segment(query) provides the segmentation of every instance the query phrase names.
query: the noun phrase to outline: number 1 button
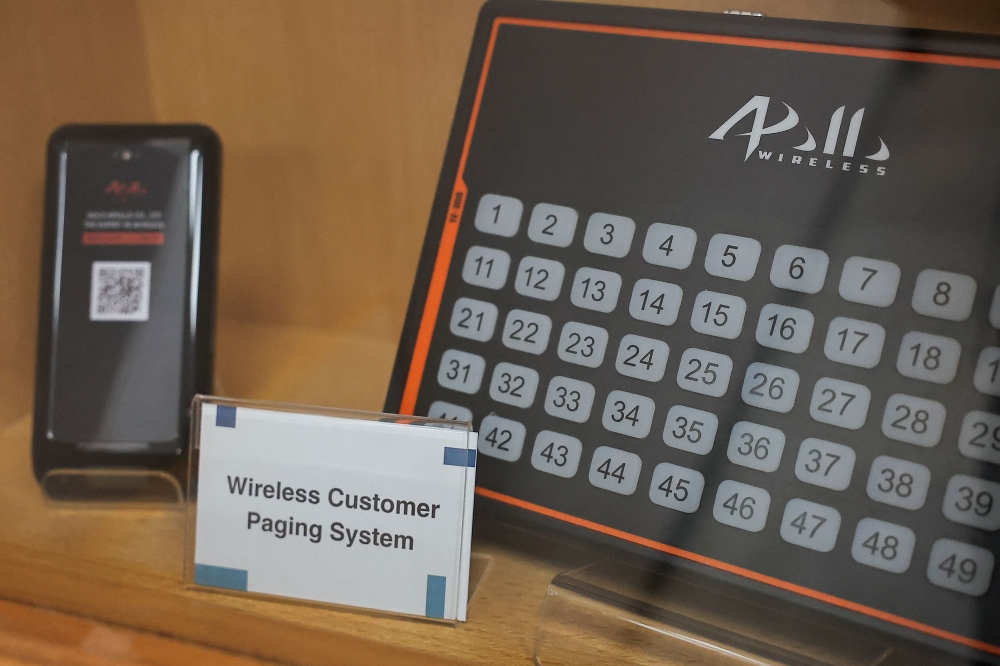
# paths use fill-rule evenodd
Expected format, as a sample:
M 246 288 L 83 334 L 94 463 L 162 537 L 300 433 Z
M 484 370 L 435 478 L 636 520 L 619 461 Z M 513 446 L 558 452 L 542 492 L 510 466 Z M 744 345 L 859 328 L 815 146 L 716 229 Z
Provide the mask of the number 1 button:
M 480 200 L 477 211 L 474 225 L 477 230 L 485 233 L 507 237 L 515 236 L 518 230 L 523 210 L 522 202 L 515 198 L 493 194 L 485 194 Z
M 711 275 L 745 282 L 751 279 L 755 273 L 761 251 L 761 244 L 756 240 L 749 238 L 725 234 L 716 234 L 710 241 L 705 260 L 705 270 Z
M 854 256 L 845 262 L 839 287 L 840 296 L 848 301 L 885 308 L 894 302 L 901 274 L 900 268 L 892 262 Z

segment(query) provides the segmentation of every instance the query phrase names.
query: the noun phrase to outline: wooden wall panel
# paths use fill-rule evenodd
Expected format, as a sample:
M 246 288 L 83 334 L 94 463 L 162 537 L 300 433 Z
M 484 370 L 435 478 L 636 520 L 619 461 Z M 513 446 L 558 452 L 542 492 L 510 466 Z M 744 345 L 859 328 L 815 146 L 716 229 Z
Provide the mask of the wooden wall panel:
M 438 174 L 479 3 L 468 0 L 385 0 L 378 2 L 243 0 L 190 1 L 140 0 L 156 109 L 162 121 L 197 119 L 215 126 L 223 138 L 226 153 L 221 269 L 221 314 L 225 317 L 329 328 L 351 313 L 377 303 L 391 308 L 401 321 Z

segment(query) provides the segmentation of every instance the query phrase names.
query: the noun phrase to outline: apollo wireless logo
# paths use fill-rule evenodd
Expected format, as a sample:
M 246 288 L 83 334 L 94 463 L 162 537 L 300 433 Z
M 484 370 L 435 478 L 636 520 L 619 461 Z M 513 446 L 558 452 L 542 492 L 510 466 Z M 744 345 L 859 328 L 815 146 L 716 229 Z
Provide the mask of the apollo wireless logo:
M 864 174 L 871 170 L 866 161 L 885 162 L 890 155 L 886 142 L 879 137 L 879 148 L 871 154 L 854 159 L 862 126 L 865 108 L 855 110 L 850 119 L 840 158 L 813 157 L 807 154 L 817 150 L 818 144 L 808 127 L 802 126 L 806 134 L 804 143 L 790 148 L 787 163 L 843 171 L 852 171 Z M 734 135 L 749 138 L 744 162 L 748 160 L 757 150 L 758 160 L 770 161 L 775 151 L 758 150 L 762 136 L 789 132 L 799 125 L 799 117 L 796 111 L 786 103 L 782 103 L 787 110 L 787 115 L 781 120 L 771 125 L 764 125 L 771 97 L 757 95 L 752 98 L 710 135 L 710 139 L 725 140 L 727 133 L 738 123 L 748 116 L 753 115 L 753 122 L 750 131 Z M 822 151 L 823 155 L 836 156 L 846 106 L 841 106 L 832 112 Z M 875 166 L 874 173 L 884 176 L 887 169 L 883 166 Z M 775 161 L 785 162 L 786 152 L 778 152 Z

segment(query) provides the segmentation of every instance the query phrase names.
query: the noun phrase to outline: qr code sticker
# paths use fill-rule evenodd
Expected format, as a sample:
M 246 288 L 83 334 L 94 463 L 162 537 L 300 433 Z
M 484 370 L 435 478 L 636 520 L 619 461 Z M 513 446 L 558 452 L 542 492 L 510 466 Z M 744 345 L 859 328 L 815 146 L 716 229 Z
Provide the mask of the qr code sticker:
M 97 261 L 92 264 L 90 315 L 90 321 L 148 321 L 149 315 L 151 262 L 103 262 Z

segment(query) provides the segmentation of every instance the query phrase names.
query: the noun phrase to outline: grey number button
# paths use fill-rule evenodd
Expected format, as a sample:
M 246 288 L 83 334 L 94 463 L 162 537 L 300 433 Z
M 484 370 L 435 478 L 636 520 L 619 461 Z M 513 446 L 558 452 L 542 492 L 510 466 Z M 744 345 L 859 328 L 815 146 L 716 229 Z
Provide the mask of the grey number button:
M 519 264 L 515 281 L 515 291 L 524 296 L 553 302 L 559 295 L 565 272 L 564 265 L 557 261 L 529 256 L 522 258 Z
M 630 249 L 636 225 L 632 218 L 602 213 L 595 213 L 589 218 L 584 238 L 584 248 L 592 253 L 619 258 L 626 256 Z
M 931 474 L 928 468 L 919 464 L 888 456 L 879 456 L 872 463 L 866 489 L 868 496 L 875 501 L 910 510 L 916 510 L 922 508 L 925 502 L 930 483 Z
M 907 527 L 871 518 L 864 518 L 859 523 L 856 529 L 851 551 L 853 559 L 861 564 L 894 573 L 902 573 L 909 569 L 916 540 L 915 533 Z
M 713 397 L 720 397 L 725 394 L 728 388 L 733 367 L 733 363 L 731 358 L 723 354 L 695 348 L 689 348 L 683 354 L 680 361 L 677 378 L 678 386 L 685 390 Z
M 557 376 L 550 380 L 547 390 L 544 407 L 546 412 L 552 416 L 583 424 L 589 419 L 595 395 L 595 387 L 589 383 L 561 376 Z
M 801 443 L 795 466 L 795 475 L 800 481 L 833 490 L 845 490 L 850 484 L 856 459 L 855 450 L 843 445 L 814 438 L 807 438 Z
M 512 237 L 517 233 L 522 215 L 523 207 L 522 203 L 516 198 L 494 194 L 486 194 L 481 197 L 477 210 L 474 226 L 478 230 L 485 233 L 508 237 Z
M 909 332 L 904 335 L 897 359 L 897 371 L 904 376 L 920 380 L 941 384 L 948 384 L 955 378 L 961 353 L 961 345 L 957 340 L 947 337 L 918 332 Z
M 586 267 L 577 269 L 571 291 L 571 302 L 578 307 L 605 313 L 613 311 L 616 307 L 622 282 L 620 275 L 607 271 Z
M 886 334 L 885 330 L 880 324 L 844 317 L 836 317 L 830 323 L 824 347 L 824 353 L 829 360 L 836 362 L 863 368 L 874 368 L 880 361 Z
M 572 478 L 577 471 L 582 451 L 582 444 L 578 438 L 546 430 L 542 430 L 535 438 L 531 459 L 532 466 L 537 470 L 565 478 Z
M 759 532 L 765 527 L 771 499 L 769 493 L 761 488 L 731 480 L 726 480 L 721 483 L 718 489 L 713 508 L 713 516 L 720 523 L 751 532 Z
M 981 460 L 995 464 L 1000 464 L 1000 415 L 979 411 L 971 411 L 964 416 L 960 433 L 958 447 L 961 454 L 972 459 Z
M 834 508 L 797 498 L 789 501 L 786 505 L 781 524 L 780 535 L 786 542 L 820 552 L 830 552 L 835 546 L 841 523 L 841 514 Z
M 513 462 L 519 459 L 521 455 L 526 434 L 525 426 L 518 422 L 491 414 L 483 419 L 480 429 L 478 452 L 485 455 L 509 462 Z
M 953 540 L 944 538 L 936 541 L 932 547 L 927 569 L 927 578 L 932 584 L 972 596 L 981 596 L 986 593 L 990 585 L 995 562 L 994 555 L 987 549 Z
M 741 394 L 744 402 L 749 405 L 781 413 L 788 413 L 794 405 L 800 380 L 798 373 L 791 369 L 758 362 L 750 364 L 746 372 Z
M 901 274 L 900 267 L 891 262 L 855 256 L 847 260 L 844 265 L 839 286 L 840 296 L 848 301 L 879 307 L 886 307 L 892 304 L 895 299 Z
M 925 269 L 918 275 L 911 303 L 914 310 L 922 315 L 958 322 L 966 320 L 971 314 L 977 288 L 976 280 L 967 275 L 931 269 Z
M 974 376 L 974 386 L 979 392 L 993 396 L 1000 396 L 1000 347 L 986 347 L 979 355 Z
M 689 267 L 692 261 L 697 239 L 697 235 L 694 230 L 686 227 L 660 223 L 654 223 L 648 228 L 643 248 L 643 259 L 651 264 L 678 269 L 685 269 Z
M 548 316 L 523 310 L 515 309 L 508 313 L 504 326 L 502 337 L 503 345 L 509 348 L 533 354 L 541 354 L 547 346 L 552 326 L 552 321 Z
M 709 291 L 702 291 L 696 296 L 691 318 L 691 326 L 695 331 L 708 335 L 729 339 L 736 339 L 741 333 L 747 305 L 743 298 L 732 295 Z
M 468 394 L 475 394 L 479 390 L 485 370 L 485 359 L 480 356 L 457 350 L 451 349 L 444 352 L 441 359 L 437 376 L 438 384 L 442 387 Z
M 756 330 L 756 340 L 762 346 L 798 354 L 804 352 L 808 347 L 814 325 L 814 316 L 808 310 L 771 303 L 764 306 L 761 311 Z
M 713 449 L 718 427 L 718 417 L 714 414 L 682 405 L 674 405 L 668 412 L 663 432 L 663 440 L 668 446 L 700 455 L 706 455 Z
M 602 419 L 602 425 L 607 430 L 639 439 L 645 438 L 649 433 L 655 408 L 655 404 L 653 400 L 647 397 L 619 390 L 609 392 L 606 402 Z
M 599 367 L 603 362 L 609 336 L 607 331 L 603 328 L 577 322 L 567 322 L 562 329 L 558 345 L 557 354 L 560 359 L 567 362 L 593 368 Z
M 997 531 L 1000 527 L 1000 484 L 971 476 L 959 474 L 951 477 L 946 488 L 943 506 L 943 514 L 948 520 L 988 531 Z
M 488 341 L 492 337 L 498 315 L 498 310 L 496 306 L 490 303 L 470 298 L 458 298 L 454 305 L 449 327 L 452 334 L 461 337 L 478 341 Z
M 635 283 L 629 303 L 629 313 L 634 319 L 667 326 L 672 325 L 676 321 L 683 294 L 682 288 L 674 284 L 647 279 L 640 279 Z
M 494 401 L 522 408 L 530 407 L 534 400 L 539 380 L 539 374 L 533 369 L 505 362 L 496 364 L 491 380 L 489 394 Z
M 655 504 L 684 513 L 693 513 L 699 508 L 705 484 L 704 476 L 698 471 L 667 463 L 660 463 L 654 469 L 649 490 L 649 498 Z
M 729 460 L 735 464 L 765 472 L 774 472 L 779 466 L 785 443 L 785 436 L 782 430 L 746 421 L 741 421 L 734 425 L 729 441 L 728 454 Z
M 989 321 L 994 328 L 1000 329 L 1000 285 L 995 289 L 989 316 Z
M 495 290 L 501 289 L 505 284 L 510 265 L 510 255 L 504 251 L 480 246 L 473 246 L 468 251 L 463 265 L 462 278 L 468 284 Z
M 533 241 L 538 243 L 562 248 L 567 247 L 572 243 L 578 220 L 578 213 L 572 208 L 539 202 L 533 209 L 529 223 L 527 235 Z
M 624 495 L 632 495 L 636 488 L 641 468 L 641 459 L 636 454 L 605 446 L 600 446 L 594 452 L 588 476 L 590 483 L 596 487 Z
M 818 293 L 823 287 L 829 264 L 829 256 L 821 250 L 789 245 L 781 245 L 775 254 L 770 273 L 770 281 L 776 287 L 811 294 Z
M 755 273 L 761 251 L 761 244 L 754 239 L 726 234 L 716 234 L 710 239 L 705 261 L 705 270 L 711 275 L 745 282 L 751 279 Z
M 871 391 L 863 385 L 827 377 L 818 380 L 814 388 L 810 406 L 810 416 L 817 421 L 852 430 L 860 429 L 866 421 L 871 399 Z
M 445 401 L 439 400 L 432 403 L 428 411 L 427 417 L 445 420 L 451 420 L 465 422 L 471 422 L 473 419 L 473 413 L 467 408 Z
M 941 438 L 946 416 L 946 407 L 939 402 L 914 396 L 897 393 L 891 396 L 887 402 L 882 423 L 882 432 L 888 438 L 924 447 L 932 447 L 938 444 Z
M 630 334 L 623 337 L 620 343 L 616 361 L 616 370 L 623 375 L 651 382 L 657 382 L 661 380 L 664 374 L 669 351 L 668 345 L 663 341 Z

